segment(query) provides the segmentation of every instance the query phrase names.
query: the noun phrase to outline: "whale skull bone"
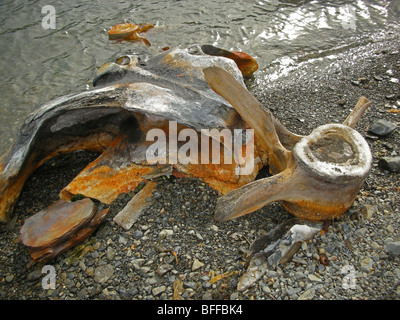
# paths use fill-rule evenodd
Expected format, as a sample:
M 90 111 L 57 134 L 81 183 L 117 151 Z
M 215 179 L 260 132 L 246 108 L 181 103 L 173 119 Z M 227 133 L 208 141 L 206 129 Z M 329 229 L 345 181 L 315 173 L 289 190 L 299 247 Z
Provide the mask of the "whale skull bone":
M 256 180 L 219 198 L 216 206 L 215 217 L 216 221 L 224 221 L 250 213 L 275 201 L 280 201 L 285 208 L 295 216 L 309 220 L 321 220 L 334 218 L 350 208 L 369 173 L 372 162 L 372 156 L 368 145 L 360 133 L 353 129 L 361 116 L 371 103 L 364 97 L 360 98 L 356 106 L 352 112 L 342 124 L 328 124 L 318 127 L 309 135 L 305 137 L 294 135 L 281 125 L 268 110 L 263 109 L 257 100 L 230 75 L 220 68 L 212 67 L 204 70 L 205 78 L 214 91 L 230 102 L 246 123 L 254 130 L 258 146 L 266 153 L 272 177 Z

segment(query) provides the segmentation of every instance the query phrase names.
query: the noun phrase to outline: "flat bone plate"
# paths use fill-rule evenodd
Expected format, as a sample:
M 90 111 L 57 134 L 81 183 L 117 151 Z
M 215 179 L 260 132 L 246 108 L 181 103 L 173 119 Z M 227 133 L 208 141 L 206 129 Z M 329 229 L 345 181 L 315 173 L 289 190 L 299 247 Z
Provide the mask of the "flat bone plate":
M 64 200 L 57 201 L 47 208 L 40 211 L 26 220 L 20 231 L 22 243 L 27 247 L 36 249 L 49 247 L 62 240 L 72 234 L 93 217 L 96 211 L 96 207 L 92 201 L 88 198 L 74 202 L 67 202 Z

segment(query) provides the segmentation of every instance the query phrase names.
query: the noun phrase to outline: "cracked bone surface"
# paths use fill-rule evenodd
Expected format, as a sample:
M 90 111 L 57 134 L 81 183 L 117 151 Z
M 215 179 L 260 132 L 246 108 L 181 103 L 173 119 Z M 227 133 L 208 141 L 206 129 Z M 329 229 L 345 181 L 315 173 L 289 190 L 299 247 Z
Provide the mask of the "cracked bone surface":
M 205 78 L 213 90 L 229 101 L 247 124 L 254 129 L 258 145 L 268 154 L 268 165 L 273 176 L 252 182 L 219 198 L 217 202 L 215 217 L 216 221 L 224 221 L 250 213 L 275 201 L 280 201 L 289 212 L 298 217 L 309 220 L 321 220 L 334 218 L 348 210 L 354 201 L 371 168 L 372 158 L 368 144 L 361 135 L 353 128 L 362 114 L 369 107 L 370 103 L 367 99 L 361 98 L 352 112 L 343 124 L 329 124 L 318 127 L 308 136 L 302 137 L 292 134 L 276 121 L 269 111 L 263 109 L 257 100 L 231 76 L 219 68 L 212 67 L 204 70 Z
M 148 133 L 156 127 L 165 133 L 167 139 L 170 133 L 170 122 L 177 122 L 176 130 L 171 135 L 179 135 L 184 130 L 190 128 L 196 130 L 198 141 L 202 140 L 202 129 L 232 130 L 243 129 L 244 123 L 235 110 L 220 96 L 212 91 L 204 79 L 202 70 L 206 67 L 217 66 L 229 72 L 244 86 L 243 76 L 235 61 L 221 56 L 211 56 L 203 52 L 197 44 L 185 49 L 175 48 L 140 61 L 136 55 L 122 57 L 113 62 L 109 62 L 100 67 L 93 82 L 94 89 L 58 98 L 45 104 L 27 117 L 10 151 L 0 158 L 0 223 L 7 223 L 13 216 L 13 208 L 26 181 L 32 173 L 46 161 L 62 153 L 84 150 L 99 152 L 101 155 L 76 176 L 61 192 L 60 198 L 68 200 L 78 193 L 108 205 L 117 198 L 119 194 L 132 190 L 144 179 L 143 175 L 150 174 L 158 165 L 147 162 L 146 149 L 155 142 L 146 139 Z M 213 164 L 211 160 L 206 164 L 174 164 L 173 174 L 198 177 L 223 194 L 255 179 L 257 171 L 249 175 L 237 175 L 235 163 Z M 178 141 L 178 148 L 187 141 Z M 211 142 L 212 137 L 207 137 L 207 141 Z

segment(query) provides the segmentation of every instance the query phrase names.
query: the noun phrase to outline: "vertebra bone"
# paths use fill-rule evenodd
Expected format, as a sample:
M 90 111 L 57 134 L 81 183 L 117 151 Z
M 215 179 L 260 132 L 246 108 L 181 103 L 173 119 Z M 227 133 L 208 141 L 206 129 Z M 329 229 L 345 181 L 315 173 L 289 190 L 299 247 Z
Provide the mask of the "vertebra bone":
M 220 68 L 206 68 L 204 72 L 206 80 L 212 89 L 232 104 L 248 125 L 254 129 L 259 145 L 267 155 L 271 173 L 276 175 L 271 177 L 255 181 L 231 192 L 218 199 L 215 215 L 215 220 L 224 221 L 250 213 L 272 202 L 281 201 L 283 206 L 294 215 L 309 220 L 320 220 L 333 218 L 348 210 L 351 206 L 370 170 L 372 162 L 372 157 L 368 144 L 356 130 L 352 129 L 364 111 L 369 107 L 370 103 L 367 99 L 361 97 L 353 111 L 345 121 L 345 124 L 329 124 L 318 127 L 308 136 L 302 137 L 292 134 L 276 121 L 270 112 L 262 108 L 256 99 L 231 76 Z

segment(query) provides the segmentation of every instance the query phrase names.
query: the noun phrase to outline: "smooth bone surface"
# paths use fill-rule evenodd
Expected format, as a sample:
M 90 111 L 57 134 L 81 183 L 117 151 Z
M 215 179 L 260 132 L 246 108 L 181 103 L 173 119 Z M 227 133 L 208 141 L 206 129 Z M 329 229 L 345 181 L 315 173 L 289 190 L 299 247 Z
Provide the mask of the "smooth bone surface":
M 85 239 L 98 227 L 108 213 L 108 209 L 103 210 L 99 210 L 90 199 L 87 198 L 76 202 L 67 202 L 63 200 L 59 200 L 47 208 L 40 211 L 26 220 L 20 231 L 20 237 L 21 241 L 28 249 L 33 261 L 47 261 Z
M 255 134 L 261 141 L 261 145 L 268 150 L 268 162 L 271 172 L 274 176 L 252 182 L 219 198 L 217 202 L 215 217 L 216 221 L 224 221 L 250 213 L 272 202 L 281 201 L 283 206 L 290 212 L 298 217 L 309 220 L 321 220 L 334 218 L 348 210 L 354 201 L 371 168 L 372 158 L 368 144 L 356 130 L 352 129 L 362 114 L 369 107 L 370 102 L 364 98 L 360 99 L 352 114 L 344 122 L 348 125 L 338 124 L 329 124 L 318 127 L 310 135 L 303 137 L 293 135 L 274 119 L 271 113 L 263 109 L 251 94 L 237 83 L 229 74 L 218 68 L 209 68 L 204 70 L 205 77 L 212 89 L 229 101 L 243 118 L 247 124 L 255 130 Z M 294 144 L 292 152 L 285 148 L 279 139 L 278 130 L 286 145 Z

